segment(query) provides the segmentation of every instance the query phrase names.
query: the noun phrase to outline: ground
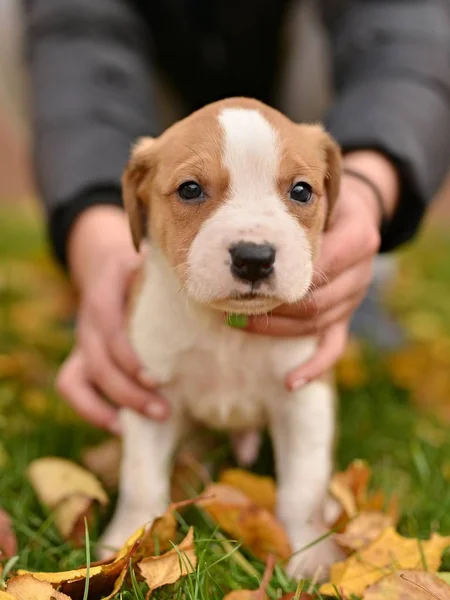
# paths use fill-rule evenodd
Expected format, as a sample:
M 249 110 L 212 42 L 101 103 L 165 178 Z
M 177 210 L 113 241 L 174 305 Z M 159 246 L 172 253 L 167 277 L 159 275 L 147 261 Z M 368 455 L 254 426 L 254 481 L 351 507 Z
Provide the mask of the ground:
M 426 231 L 414 245 L 400 252 L 400 274 L 385 301 L 405 326 L 409 337 L 408 346 L 395 354 L 381 353 L 354 343 L 337 371 L 340 389 L 339 438 L 337 449 L 337 466 L 342 468 L 355 458 L 367 459 L 374 473 L 373 485 L 400 496 L 401 518 L 398 530 L 405 535 L 426 537 L 433 531 L 450 534 L 450 322 L 450 240 L 447 231 L 434 226 Z M 63 542 L 45 511 L 39 504 L 24 472 L 29 462 L 39 456 L 55 455 L 78 459 L 80 450 L 90 443 L 102 439 L 103 435 L 79 420 L 57 396 L 52 388 L 54 373 L 71 345 L 73 300 L 64 281 L 49 259 L 42 228 L 34 214 L 11 206 L 0 211 L 0 504 L 12 517 L 19 544 L 19 566 L 35 570 L 58 570 L 72 568 L 85 562 L 85 550 Z M 200 565 L 197 574 L 169 591 L 155 592 L 154 597 L 221 598 L 230 589 L 256 586 L 249 564 L 261 574 L 265 566 L 240 548 L 241 563 L 237 562 L 217 542 L 216 532 L 193 510 L 186 518 L 198 521 L 197 545 Z M 277 567 L 269 593 L 270 598 L 295 588 Z M 107 516 L 92 525 L 89 541 L 94 552 L 96 538 Z M 261 472 L 270 469 L 266 451 L 256 469 Z M 124 598 L 140 596 L 139 588 L 123 593 Z M 224 445 L 221 460 L 230 462 L 229 449 Z

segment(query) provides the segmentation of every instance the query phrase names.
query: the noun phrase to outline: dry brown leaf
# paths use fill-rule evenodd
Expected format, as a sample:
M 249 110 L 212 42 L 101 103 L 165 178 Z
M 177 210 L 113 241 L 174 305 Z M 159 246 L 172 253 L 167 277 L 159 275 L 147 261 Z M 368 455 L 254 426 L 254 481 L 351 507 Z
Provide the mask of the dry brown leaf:
M 361 512 L 352 520 L 348 524 L 344 533 L 337 534 L 334 536 L 336 540 L 341 547 L 352 551 L 361 549 L 367 546 L 378 538 L 382 534 L 385 529 L 394 525 L 394 521 L 389 515 L 378 512 Z
M 378 581 L 389 572 L 396 569 L 415 569 L 426 566 L 429 571 L 434 572 L 439 568 L 443 551 L 450 543 L 450 537 L 442 537 L 437 534 L 433 534 L 430 540 L 422 541 L 411 538 L 404 538 L 397 533 L 394 528 L 390 527 L 386 529 L 377 540 L 359 552 L 352 555 L 345 561 L 337 563 L 330 568 L 330 582 L 323 585 L 320 589 L 321 593 L 333 595 L 334 591 L 333 583 L 343 595 L 349 597 L 352 593 L 359 597 L 368 586 Z
M 168 552 L 159 556 L 150 556 L 143 559 L 138 564 L 141 574 L 149 587 L 148 597 L 153 590 L 165 585 L 174 583 L 184 576 L 193 572 L 197 565 L 197 558 L 195 553 L 194 540 L 194 531 L 191 526 L 187 535 L 179 545 Z
M 12 527 L 11 519 L 8 514 L 4 510 L 0 508 L 0 557 L 12 556 L 17 553 L 17 542 L 15 534 Z
M 137 547 L 137 542 L 128 549 L 128 552 L 123 554 L 110 563 L 90 567 L 89 574 L 89 600 L 94 600 L 101 597 L 106 597 L 104 600 L 112 598 L 118 591 L 125 578 L 126 572 L 130 561 L 133 557 Z M 36 579 L 50 583 L 52 586 L 68 596 L 73 600 L 80 600 L 83 598 L 85 583 L 87 575 L 87 567 L 57 573 L 35 572 L 30 572 L 19 569 L 17 580 L 21 577 L 33 576 Z
M 220 475 L 219 482 L 233 487 L 240 490 L 258 506 L 271 512 L 275 512 L 276 496 L 276 485 L 274 479 L 270 477 L 259 476 L 244 470 L 235 468 L 237 469 L 225 469 Z
M 435 599 L 442 600 L 450 600 L 450 586 L 434 574 L 425 571 L 403 570 L 391 574 L 385 577 L 378 582 L 367 589 L 362 600 L 431 600 Z
M 23 576 L 17 576 L 8 580 L 7 589 L 8 593 L 17 600 L 70 600 L 69 596 L 59 591 L 55 590 L 51 584 L 47 582 L 38 580 L 31 575 L 27 575 Z
M 335 473 L 332 477 L 329 486 L 330 494 L 341 504 L 348 518 L 352 518 L 357 514 L 358 506 L 365 503 L 367 499 L 367 489 L 371 474 L 370 468 L 365 461 L 359 460 L 354 460 L 344 472 Z
M 240 590 L 235 590 L 229 593 L 225 596 L 223 600 L 256 600 L 255 596 L 258 590 L 250 590 L 242 589 Z
M 223 484 L 213 484 L 205 489 L 204 494 L 212 498 L 202 502 L 203 508 L 218 525 L 231 536 L 241 540 L 245 546 L 253 552 L 259 559 L 266 560 L 269 554 L 273 554 L 277 558 L 283 560 L 289 558 L 292 552 L 287 534 L 281 524 L 272 513 L 256 505 L 242 492 L 230 486 Z
M 88 523 L 92 517 L 96 501 L 101 505 L 107 504 L 108 498 L 100 483 L 93 474 L 76 464 L 68 460 L 56 457 L 47 457 L 33 461 L 28 468 L 28 476 L 35 491 L 40 501 L 55 513 L 55 524 L 62 536 L 77 543 L 83 543 L 83 528 L 84 518 L 88 518 Z
M 108 489 L 114 489 L 118 488 L 121 456 L 121 443 L 119 438 L 110 438 L 97 445 L 86 448 L 81 455 L 81 462 L 88 470 L 99 478 Z

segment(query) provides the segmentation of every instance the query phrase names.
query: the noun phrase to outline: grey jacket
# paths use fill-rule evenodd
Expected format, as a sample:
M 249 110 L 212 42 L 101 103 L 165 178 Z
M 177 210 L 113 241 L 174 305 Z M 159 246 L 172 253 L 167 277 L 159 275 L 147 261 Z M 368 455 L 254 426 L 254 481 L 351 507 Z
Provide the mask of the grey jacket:
M 79 0 L 24 0 L 27 29 L 28 52 L 32 83 L 35 136 L 35 164 L 40 191 L 47 210 L 50 235 L 57 256 L 64 262 L 67 235 L 75 219 L 87 206 L 100 203 L 121 204 L 120 177 L 132 142 L 139 136 L 161 132 L 155 101 L 154 69 L 160 68 L 178 91 L 188 112 L 218 98 L 234 95 L 253 96 L 273 105 L 276 75 L 281 55 L 281 31 L 289 6 L 289 0 Z M 335 98 L 325 124 L 345 150 L 368 148 L 378 149 L 394 161 L 402 178 L 400 206 L 383 239 L 382 250 L 390 250 L 413 236 L 423 213 L 444 178 L 450 161 L 450 0 L 321 0 L 322 15 L 329 34 L 334 70 Z

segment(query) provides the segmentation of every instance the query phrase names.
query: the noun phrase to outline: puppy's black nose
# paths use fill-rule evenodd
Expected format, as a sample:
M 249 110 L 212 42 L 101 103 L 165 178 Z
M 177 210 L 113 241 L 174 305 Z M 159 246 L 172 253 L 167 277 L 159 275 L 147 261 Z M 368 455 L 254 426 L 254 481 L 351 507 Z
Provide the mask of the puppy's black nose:
M 229 251 L 232 259 L 231 271 L 237 277 L 242 280 L 253 283 L 264 279 L 270 276 L 273 271 L 273 267 L 275 260 L 276 250 L 269 244 L 258 244 L 251 242 L 239 242 L 231 247 Z

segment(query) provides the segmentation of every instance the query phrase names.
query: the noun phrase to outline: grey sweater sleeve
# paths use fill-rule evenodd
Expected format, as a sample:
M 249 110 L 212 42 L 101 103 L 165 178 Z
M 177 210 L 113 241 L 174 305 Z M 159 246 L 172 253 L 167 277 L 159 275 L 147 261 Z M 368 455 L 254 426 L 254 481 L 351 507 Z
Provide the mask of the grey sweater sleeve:
M 401 178 L 401 197 L 397 212 L 383 240 L 382 250 L 388 250 L 407 240 L 415 233 L 424 211 L 442 182 L 450 164 L 450 6 L 448 0 L 354 0 L 348 2 L 347 8 L 339 13 L 331 25 L 336 97 L 328 118 L 327 126 L 346 151 L 364 148 L 378 149 L 392 159 L 397 165 Z
M 149 33 L 134 10 L 133 3 L 125 0 L 25 0 L 24 5 L 27 31 L 28 54 L 32 87 L 32 108 L 34 120 L 34 147 L 36 175 L 40 192 L 47 211 L 51 241 L 58 257 L 64 263 L 66 236 L 71 225 L 79 213 L 92 203 L 121 204 L 120 176 L 127 159 L 131 143 L 140 135 L 155 134 L 156 122 L 152 68 L 150 61 Z

